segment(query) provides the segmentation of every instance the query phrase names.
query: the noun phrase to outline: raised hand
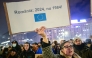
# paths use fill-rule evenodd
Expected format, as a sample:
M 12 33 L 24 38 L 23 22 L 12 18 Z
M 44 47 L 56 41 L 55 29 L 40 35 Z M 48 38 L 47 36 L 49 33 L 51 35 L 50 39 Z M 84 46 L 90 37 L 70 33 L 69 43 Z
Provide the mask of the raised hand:
M 43 26 L 40 28 L 38 28 L 34 31 L 36 32 L 43 37 L 46 37 L 45 29 L 47 29 Z
M 40 28 L 38 28 L 34 31 L 36 32 L 40 35 L 42 36 L 43 40 L 43 42 L 48 43 L 48 41 L 45 31 L 46 28 L 43 26 Z

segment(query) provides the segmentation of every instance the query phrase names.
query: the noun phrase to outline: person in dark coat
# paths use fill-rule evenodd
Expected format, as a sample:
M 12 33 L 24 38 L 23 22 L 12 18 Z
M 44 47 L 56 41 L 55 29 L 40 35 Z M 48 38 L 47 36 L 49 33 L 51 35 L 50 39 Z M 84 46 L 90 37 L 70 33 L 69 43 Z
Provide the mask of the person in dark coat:
M 5 58 L 7 57 L 8 52 L 8 48 L 5 47 L 2 53 L 2 57 Z
M 77 37 L 74 39 L 74 48 L 75 52 L 83 58 L 92 58 L 92 51 L 90 49 L 89 50 L 84 42 L 83 44 L 81 38 Z
M 30 43 L 26 42 L 25 44 L 24 42 L 23 48 L 24 46 L 24 51 L 21 53 L 20 58 L 35 58 L 35 54 L 30 47 Z
M 58 41 L 54 41 L 52 44 L 52 49 L 54 53 L 55 54 L 59 54 L 60 53 L 59 50 L 60 52 L 59 45 L 57 42 Z
M 16 49 L 11 49 L 6 58 L 19 58 L 18 54 L 17 53 Z
M 85 42 L 88 49 L 92 50 L 92 46 L 91 39 L 86 39 L 86 42 Z
M 19 55 L 21 52 L 21 48 L 17 41 L 15 40 L 13 41 L 12 42 L 12 49 L 15 49 Z

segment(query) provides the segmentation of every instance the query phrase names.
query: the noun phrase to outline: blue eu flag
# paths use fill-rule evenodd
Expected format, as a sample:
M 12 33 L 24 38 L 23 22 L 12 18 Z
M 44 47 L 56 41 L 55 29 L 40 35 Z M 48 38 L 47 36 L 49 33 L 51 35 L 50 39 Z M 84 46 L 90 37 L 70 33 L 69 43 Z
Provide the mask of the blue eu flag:
M 34 16 L 35 22 L 46 21 L 46 13 L 37 13 L 39 14 L 34 14 Z

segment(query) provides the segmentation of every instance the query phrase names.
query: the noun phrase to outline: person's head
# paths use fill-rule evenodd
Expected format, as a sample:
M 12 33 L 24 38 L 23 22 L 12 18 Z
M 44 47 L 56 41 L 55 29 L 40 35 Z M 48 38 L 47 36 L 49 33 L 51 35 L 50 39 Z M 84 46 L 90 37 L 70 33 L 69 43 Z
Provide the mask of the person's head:
M 73 56 L 74 52 L 73 44 L 68 41 L 65 41 L 65 42 L 61 44 L 61 53 L 62 51 L 65 55 L 69 56 Z
M 30 48 L 30 43 L 26 42 L 25 44 L 24 42 L 23 48 L 24 46 L 24 50 L 28 51 Z
M 56 41 L 54 41 L 54 44 L 57 45 L 59 43 Z
M 86 43 L 89 48 L 91 45 L 91 39 L 86 39 Z
M 61 44 L 65 41 L 63 40 L 61 40 L 60 43 Z
M 60 49 L 60 44 L 58 44 L 57 47 L 57 49 Z
M 69 42 L 72 43 L 73 43 L 73 39 L 70 39 Z
M 34 47 L 38 47 L 38 43 L 33 43 L 32 46 Z
M 12 42 L 12 47 L 16 47 L 18 44 L 19 43 L 15 40 L 13 41 Z
M 39 47 L 38 44 L 39 43 L 33 43 L 32 45 L 32 49 L 33 51 L 37 51 Z
M 10 55 L 13 56 L 15 56 L 17 53 L 18 52 L 14 49 L 11 49 Z
M 7 54 L 8 52 L 8 48 L 5 47 L 3 51 L 3 54 Z
M 82 44 L 82 40 L 78 37 L 77 36 L 74 40 L 74 44 L 77 45 L 81 45 Z
M 38 46 L 39 47 L 41 47 L 41 43 L 39 41 Z

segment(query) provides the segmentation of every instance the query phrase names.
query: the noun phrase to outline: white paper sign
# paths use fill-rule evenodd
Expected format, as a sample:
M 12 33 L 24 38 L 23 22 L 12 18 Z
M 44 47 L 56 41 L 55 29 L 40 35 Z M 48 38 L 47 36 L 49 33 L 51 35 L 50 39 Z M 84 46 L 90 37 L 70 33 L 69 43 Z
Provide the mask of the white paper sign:
M 47 28 L 51 28 L 55 27 L 64 26 L 70 25 L 69 14 L 68 9 L 68 5 L 66 0 L 29 0 L 31 1 L 26 1 L 16 2 L 6 3 L 8 13 L 10 25 L 12 33 L 12 34 L 21 32 L 32 31 L 36 29 L 37 28 L 42 27 L 40 26 L 45 26 Z

